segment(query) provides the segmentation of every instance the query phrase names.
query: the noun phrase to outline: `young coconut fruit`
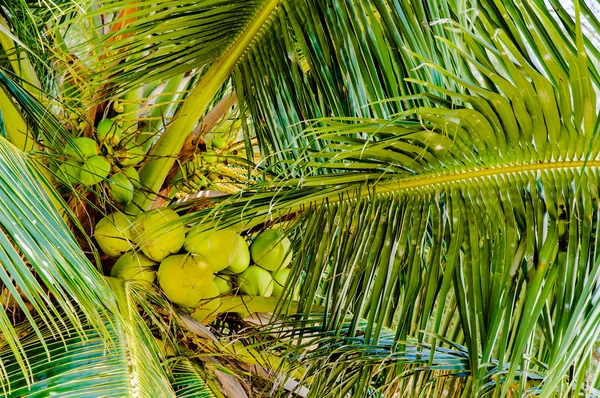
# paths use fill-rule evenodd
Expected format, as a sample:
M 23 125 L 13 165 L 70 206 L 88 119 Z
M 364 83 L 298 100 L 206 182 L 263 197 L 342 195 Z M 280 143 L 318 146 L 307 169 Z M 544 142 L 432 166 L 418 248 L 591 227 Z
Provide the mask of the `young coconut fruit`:
M 113 147 L 118 145 L 122 135 L 120 127 L 110 118 L 107 118 L 100 121 L 96 129 L 97 136 L 100 142 L 105 143 L 110 146 Z
M 226 148 L 227 144 L 227 143 L 223 138 L 219 137 L 216 137 L 212 140 L 211 145 L 214 149 L 220 150 Z
M 202 165 L 207 164 L 216 165 L 219 159 L 219 158 L 217 154 L 213 151 L 209 150 L 202 155 Z
M 274 279 L 272 297 L 279 297 L 283 295 L 283 289 L 289 276 L 291 270 L 288 268 L 284 268 L 272 273 L 273 281 Z
M 156 271 L 157 263 L 139 252 L 129 251 L 120 256 L 114 265 L 111 271 L 111 276 L 118 278 L 122 278 L 126 280 L 132 280 L 148 284 L 152 284 L 156 278 Z
M 158 280 L 162 289 L 171 302 L 183 307 L 196 307 L 201 299 L 205 298 L 214 285 L 213 281 L 214 277 L 211 266 L 204 261 L 203 257 L 186 254 L 170 256 L 164 259 L 160 264 L 158 271 Z
M 198 307 L 192 312 L 191 316 L 197 321 L 202 323 L 209 319 L 213 318 L 218 314 L 218 310 L 221 304 L 221 299 L 218 297 L 220 294 L 218 287 L 213 280 L 208 286 L 204 298 L 200 302 Z
M 176 212 L 170 209 L 156 209 L 139 215 L 136 219 L 132 232 L 133 238 L 145 255 L 155 261 L 160 262 L 168 256 L 178 252 L 184 244 L 185 236 L 185 229 Z
M 252 296 L 257 296 L 270 297 L 273 291 L 274 283 L 270 273 L 258 266 L 254 265 L 248 267 L 240 276 L 240 289 L 246 294 Z
M 250 250 L 252 258 L 256 264 L 269 271 L 276 271 L 281 268 L 285 268 L 290 262 L 292 258 L 292 254 L 289 250 L 291 244 L 288 238 L 283 236 L 283 232 L 276 230 L 267 230 L 260 233 L 251 245 Z
M 121 170 L 129 179 L 132 182 L 134 187 L 138 187 L 140 184 L 140 179 L 139 174 L 135 168 L 130 166 L 131 167 L 126 167 Z
M 113 257 L 117 257 L 126 252 L 132 249 L 132 245 L 131 241 L 132 237 L 130 228 L 132 223 L 129 217 L 120 212 L 115 212 L 101 219 L 96 225 L 94 233 L 94 236 L 101 250 L 108 255 Z
M 227 269 L 235 273 L 240 273 L 246 270 L 250 263 L 250 252 L 247 243 L 244 238 L 239 235 L 236 235 L 237 246 L 237 252 L 231 263 L 229 265 Z
M 79 183 L 81 171 L 82 164 L 73 160 L 69 160 L 69 161 L 62 163 L 58 168 L 57 172 L 58 176 L 64 180 L 69 182 L 71 184 L 75 184 Z
M 110 163 L 104 158 L 100 156 L 92 156 L 85 161 L 81 169 L 80 180 L 81 183 L 89 187 L 90 187 L 100 182 L 105 179 L 108 175 L 110 171 L 111 167 Z
M 229 292 L 233 289 L 233 284 L 232 279 L 230 275 L 229 275 L 220 274 L 215 276 L 214 282 L 218 288 L 219 294 L 225 294 Z
M 130 180 L 124 173 L 120 172 L 113 175 L 109 178 L 109 189 L 113 198 L 115 202 L 122 205 L 126 205 L 132 202 L 133 199 L 134 189 L 133 183 Z
M 199 224 L 189 230 L 185 240 L 184 249 L 190 253 L 203 256 L 213 268 L 213 272 L 218 272 L 226 268 L 231 264 L 235 257 L 238 249 L 237 238 L 239 236 L 232 228 L 226 228 L 218 230 L 212 229 L 203 232 L 203 226 Z
M 143 146 L 138 144 L 133 140 L 129 140 L 124 146 L 116 155 L 119 162 L 122 166 L 131 166 L 136 165 L 144 159 L 145 153 Z
M 93 139 L 86 137 L 78 137 L 73 140 L 73 146 L 68 144 L 65 150 L 65 155 L 74 160 L 83 162 L 87 159 L 91 157 L 95 156 L 99 154 L 97 143 Z

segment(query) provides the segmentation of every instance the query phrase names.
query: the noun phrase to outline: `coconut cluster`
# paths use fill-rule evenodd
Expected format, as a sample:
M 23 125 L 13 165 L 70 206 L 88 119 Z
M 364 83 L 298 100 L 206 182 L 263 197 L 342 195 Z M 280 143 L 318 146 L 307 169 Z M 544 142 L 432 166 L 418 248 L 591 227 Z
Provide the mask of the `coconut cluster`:
M 247 241 L 232 228 L 208 228 L 201 224 L 186 229 L 179 215 L 171 209 L 157 209 L 140 214 L 135 218 L 120 212 L 113 213 L 101 219 L 96 225 L 94 236 L 99 247 L 105 254 L 118 258 L 111 271 L 111 276 L 153 285 L 156 281 L 168 299 L 173 303 L 189 310 L 194 318 L 201 322 L 211 319 L 218 314 L 222 296 L 241 294 L 256 296 L 281 296 L 290 272 L 288 266 L 292 259 L 289 239 L 279 230 L 265 230 L 255 238 L 250 247 Z
M 105 184 L 114 202 L 121 205 L 129 205 L 133 199 L 134 189 L 139 186 L 140 179 L 135 166 L 143 160 L 145 153 L 144 148 L 132 139 L 120 140 L 125 134 L 121 121 L 105 118 L 96 127 L 95 138 L 79 137 L 68 142 L 64 153 L 65 157 L 57 170 L 57 175 L 65 182 L 71 184 L 82 184 L 90 188 L 101 183 Z

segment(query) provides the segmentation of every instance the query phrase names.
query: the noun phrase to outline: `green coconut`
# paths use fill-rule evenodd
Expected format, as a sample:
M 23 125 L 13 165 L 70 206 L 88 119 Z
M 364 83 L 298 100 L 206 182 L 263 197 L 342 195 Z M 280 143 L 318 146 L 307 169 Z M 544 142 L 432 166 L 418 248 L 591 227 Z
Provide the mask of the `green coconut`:
M 121 138 L 122 132 L 120 127 L 110 118 L 105 119 L 101 120 L 96 128 L 96 133 L 99 141 L 108 145 L 112 147 L 118 145 Z
M 232 279 L 230 275 L 216 275 L 214 282 L 218 288 L 219 294 L 225 294 L 229 292 L 233 289 L 233 284 Z
M 238 130 L 241 126 L 241 121 L 239 120 L 233 121 L 235 120 L 226 119 L 228 120 L 224 120 L 212 130 L 216 133 L 228 133 L 232 131 Z
M 183 225 L 176 212 L 170 209 L 158 209 L 140 214 L 136 219 L 132 232 L 134 240 L 139 246 L 145 255 L 154 260 L 160 262 L 168 256 L 178 252 L 183 245 L 185 238 L 185 230 Z
M 124 146 L 116 155 L 119 162 L 122 166 L 131 166 L 136 165 L 142 161 L 145 156 L 145 152 L 143 146 L 138 144 L 133 140 L 129 140 Z
M 219 137 L 216 137 L 212 140 L 211 145 L 214 149 L 222 149 L 226 148 L 227 144 L 227 143 L 223 138 Z
M 182 307 L 196 307 L 200 300 L 204 298 L 213 291 L 214 284 L 213 281 L 214 277 L 210 265 L 204 261 L 203 257 L 186 254 L 170 256 L 164 259 L 160 264 L 158 271 L 158 280 L 161 288 L 170 301 Z
M 126 167 L 121 170 L 130 180 L 133 184 L 134 188 L 140 185 L 140 179 L 139 174 L 135 168 L 130 166 L 131 167 Z
M 275 271 L 281 268 L 285 268 L 290 262 L 292 258 L 292 254 L 289 250 L 291 244 L 288 238 L 284 236 L 282 232 L 278 230 L 266 230 L 259 234 L 252 244 L 250 248 L 251 255 L 254 262 L 263 268 L 269 271 Z
M 95 156 L 99 154 L 99 150 L 96 141 L 90 138 L 86 137 L 78 137 L 73 140 L 73 145 L 68 144 L 65 149 L 65 153 L 68 157 L 82 162 L 91 157 Z
M 211 265 L 215 273 L 228 267 L 232 262 L 236 256 L 238 247 L 237 240 L 238 234 L 232 228 L 226 228 L 218 230 L 212 229 L 203 232 L 203 225 L 197 225 L 189 230 L 185 240 L 184 249 L 191 253 L 203 256 Z
M 111 271 L 111 276 L 118 278 L 122 278 L 126 280 L 133 280 L 144 283 L 152 284 L 156 278 L 156 271 L 157 263 L 139 252 L 129 251 L 120 256 L 114 265 Z
M 112 197 L 117 204 L 126 205 L 132 202 L 133 199 L 134 189 L 133 183 L 130 180 L 124 173 L 120 172 L 113 175 L 109 178 L 109 187 Z
M 206 294 L 203 299 L 199 302 L 198 307 L 192 312 L 191 316 L 200 323 L 205 322 L 210 319 L 215 317 L 218 313 L 221 303 L 221 299 L 218 297 L 220 294 L 217 284 L 213 280 L 207 287 Z
M 258 296 L 269 297 L 272 295 L 274 284 L 270 273 L 258 266 L 252 265 L 247 268 L 244 272 L 240 274 L 240 289 L 246 294 L 252 296 Z
M 121 212 L 115 212 L 101 219 L 96 225 L 94 233 L 94 236 L 101 250 L 108 255 L 113 257 L 117 257 L 130 250 L 133 248 L 131 241 L 132 240 L 131 231 L 131 219 Z
M 210 151 L 210 150 L 204 153 L 202 158 L 205 163 L 214 165 L 215 164 L 218 162 L 218 156 L 214 151 Z
M 100 156 L 92 156 L 85 161 L 81 169 L 80 180 L 81 183 L 89 187 L 90 187 L 102 181 L 107 177 L 110 172 L 111 166 L 109 162 L 104 158 Z
M 237 245 L 238 245 L 237 252 L 231 263 L 229 265 L 227 269 L 235 273 L 240 273 L 246 270 L 250 263 L 250 252 L 247 243 L 244 238 L 239 235 L 236 235 Z
M 58 176 L 64 180 L 72 184 L 77 184 L 80 180 L 81 170 L 82 164 L 79 162 L 73 160 L 62 163 L 58 168 L 57 171 Z
M 284 268 L 272 273 L 273 280 L 274 280 L 272 296 L 274 297 L 278 297 L 282 296 L 284 287 L 289 276 L 291 270 L 288 268 Z

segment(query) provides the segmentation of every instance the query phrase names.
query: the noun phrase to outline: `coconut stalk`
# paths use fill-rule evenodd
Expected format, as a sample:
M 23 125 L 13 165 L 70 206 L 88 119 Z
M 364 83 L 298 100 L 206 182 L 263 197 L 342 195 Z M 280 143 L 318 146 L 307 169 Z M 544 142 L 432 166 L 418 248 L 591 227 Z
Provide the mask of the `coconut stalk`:
M 144 164 L 140 170 L 140 176 L 142 188 L 135 193 L 134 200 L 138 212 L 148 210 L 159 192 L 170 170 L 182 149 L 188 137 L 194 130 L 199 120 L 205 113 L 212 99 L 229 76 L 237 63 L 248 47 L 254 40 L 261 28 L 279 4 L 280 0 L 267 0 L 254 19 L 220 59 L 213 64 L 202 79 L 194 88 L 161 137 L 149 154 L 150 161 Z

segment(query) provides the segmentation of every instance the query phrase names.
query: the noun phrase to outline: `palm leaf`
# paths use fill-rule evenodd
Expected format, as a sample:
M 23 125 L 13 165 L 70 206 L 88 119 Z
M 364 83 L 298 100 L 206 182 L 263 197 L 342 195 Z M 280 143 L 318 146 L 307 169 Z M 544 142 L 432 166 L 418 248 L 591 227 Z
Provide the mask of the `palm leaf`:
M 6 345 L 0 352 L 0 358 L 5 365 L 7 383 L 3 385 L 5 395 L 11 397 L 42 396 L 92 396 L 96 397 L 121 396 L 172 396 L 173 394 L 158 361 L 155 344 L 145 325 L 137 313 L 129 312 L 131 305 L 121 301 L 127 316 L 125 322 L 117 318 L 113 318 L 105 323 L 112 343 L 107 345 L 106 337 L 101 335 L 81 317 L 75 318 L 84 325 L 82 333 L 74 333 L 74 324 L 70 322 L 63 323 L 60 327 L 59 334 L 45 326 L 41 328 L 42 341 L 28 323 L 20 327 L 21 343 L 30 362 L 31 378 L 25 378 L 19 368 L 15 357 Z M 124 292 L 126 288 L 117 286 L 117 290 Z M 113 286 L 120 284 L 116 281 Z
M 170 361 L 168 365 L 170 369 L 171 384 L 176 393 L 176 397 L 188 397 L 211 398 L 215 398 L 214 394 L 208 386 L 205 380 L 205 376 L 201 376 L 204 372 L 188 358 L 183 357 L 179 357 Z
M 91 40 L 81 44 L 82 48 L 94 48 L 93 53 L 90 58 L 83 61 L 90 66 L 89 73 L 93 80 L 89 84 L 98 84 L 115 83 L 119 87 L 125 88 L 153 81 L 160 81 L 216 61 L 233 45 L 236 39 L 244 35 L 256 16 L 270 2 L 262 0 L 245 0 L 241 1 L 211 0 L 141 3 L 136 5 L 123 0 L 111 0 L 98 7 L 90 8 L 81 14 L 81 23 L 92 27 L 97 30 L 90 35 Z M 101 34 L 102 29 L 114 26 L 108 34 Z M 98 23 L 100 15 L 106 23 Z M 109 67 L 96 68 L 101 65 Z
M 115 60 L 101 78 L 122 87 L 143 82 L 140 54 L 149 49 L 155 78 L 168 77 L 169 44 L 179 57 L 197 57 L 198 64 L 175 65 L 174 74 L 213 62 L 152 153 L 162 158 L 145 165 L 144 184 L 156 194 L 177 153 L 234 67 L 235 89 L 249 128 L 247 142 L 256 135 L 269 172 L 262 183 L 237 196 L 218 200 L 222 206 L 196 214 L 199 220 L 217 217 L 246 228 L 295 216 L 289 228 L 297 254 L 290 284 L 303 283 L 299 317 L 310 318 L 316 302 L 326 309 L 318 319 L 320 332 L 342 339 L 342 348 L 358 337 L 367 351 L 383 342 L 385 327 L 395 331 L 388 350 L 404 354 L 410 341 L 428 348 L 430 373 L 425 376 L 422 364 L 396 362 L 378 374 L 377 369 L 385 360 L 377 355 L 316 380 L 317 390 L 334 395 L 369 395 L 380 388 L 382 378 L 407 395 L 445 396 L 451 394 L 504 396 L 532 392 L 528 383 L 543 373 L 545 379 L 533 389 L 543 396 L 577 394 L 596 389 L 599 377 L 586 373 L 592 367 L 594 343 L 598 338 L 596 305 L 598 190 L 597 50 L 582 34 L 581 13 L 597 26 L 594 14 L 577 3 L 573 17 L 555 1 L 556 16 L 550 13 L 542 1 L 417 2 L 328 0 L 264 2 L 269 8 L 252 8 L 259 3 L 236 2 L 253 16 L 241 31 L 228 14 L 213 24 L 209 13 L 226 10 L 234 2 L 177 3 L 200 23 L 177 26 L 167 47 L 161 48 L 154 37 L 136 41 L 126 36 L 162 32 L 143 7 L 133 10 L 124 2 L 111 2 L 103 11 L 131 27 L 94 40 L 95 56 Z M 446 385 L 433 367 L 436 350 L 458 347 L 468 352 L 468 370 Z M 207 53 L 188 48 L 181 38 L 199 26 L 215 28 L 222 20 L 229 25 L 218 38 L 210 28 L 200 32 Z M 151 8 L 167 26 L 177 8 Z M 327 355 L 339 347 L 318 341 L 326 366 L 337 358 Z M 300 320 L 289 324 L 298 328 L 300 341 L 306 332 Z M 137 202 L 146 209 L 152 197 Z
M 30 324 L 30 331 L 36 335 L 43 346 L 45 339 L 40 328 L 44 328 L 59 337 L 62 324 L 71 323 L 74 335 L 84 334 L 84 325 L 89 325 L 102 337 L 107 338 L 109 329 L 105 324 L 106 315 L 116 310 L 113 293 L 87 260 L 39 182 L 45 179 L 23 154 L 17 151 L 3 138 L 0 142 L 0 172 L 2 176 L 0 195 L 1 202 L 0 221 L 3 230 L 0 234 L 2 265 L 0 276 L 5 290 Z M 11 349 L 18 366 L 25 375 L 29 375 L 29 366 L 23 345 L 4 308 L 0 313 L 0 328 L 4 337 L 4 344 Z M 75 314 L 80 310 L 86 319 L 84 324 Z M 34 319 L 34 313 L 38 315 L 39 322 Z
M 407 396 L 418 396 L 427 386 L 428 396 L 446 396 L 447 392 L 465 390 L 475 395 L 503 396 L 539 392 L 541 396 L 574 395 L 597 388 L 598 379 L 586 372 L 595 365 L 592 353 L 599 335 L 596 307 L 597 282 L 598 157 L 596 93 L 596 69 L 583 54 L 586 44 L 579 27 L 570 33 L 556 21 L 546 24 L 548 14 L 533 2 L 482 3 L 483 12 L 467 22 L 448 12 L 454 38 L 436 37 L 435 50 L 460 57 L 458 62 L 441 64 L 418 48 L 406 49 L 429 72 L 411 80 L 428 97 L 441 96 L 440 101 L 413 103 L 420 106 L 368 120 L 333 109 L 336 119 L 319 119 L 309 134 L 282 134 L 283 129 L 307 116 L 294 107 L 281 116 L 275 114 L 285 108 L 273 106 L 286 90 L 283 81 L 238 80 L 244 92 L 261 93 L 249 108 L 252 118 L 275 120 L 260 137 L 264 156 L 273 151 L 280 161 L 288 159 L 294 174 L 284 172 L 238 196 L 222 200 L 218 209 L 200 212 L 199 217 L 216 216 L 247 228 L 292 214 L 299 215 L 290 230 L 296 241 L 292 286 L 303 280 L 299 310 L 308 319 L 313 302 L 321 304 L 327 309 L 318 321 L 321 334 L 361 339 L 365 351 L 382 341 L 385 327 L 394 330 L 390 354 L 406 352 L 407 340 L 445 349 L 461 346 L 468 354 L 468 370 L 458 375 L 457 386 L 447 385 L 435 370 L 433 349 L 425 353 L 429 360 L 426 366 L 398 362 L 376 377 L 386 359 L 373 357 L 335 368 L 339 371 L 309 381 L 318 387 L 314 395 L 366 396 L 378 388 L 381 377 Z M 313 344 L 324 347 L 320 366 L 337 366 L 334 348 L 318 340 Z M 402 104 L 415 96 L 394 98 L 391 103 Z M 300 341 L 307 332 L 294 322 Z M 260 60 L 277 62 L 282 58 L 262 56 Z M 279 67 L 267 66 L 257 77 Z M 526 32 L 514 27 L 534 25 Z M 252 50 L 266 52 L 264 45 Z M 274 91 L 275 81 L 283 91 Z
M 56 149 L 62 152 L 65 146 L 65 142 L 72 143 L 72 138 L 59 121 L 50 111 L 51 104 L 43 104 L 28 92 L 7 74 L 0 70 L 0 84 L 2 89 L 13 98 L 20 107 L 22 113 L 28 117 L 29 125 L 35 128 L 35 139 L 42 141 L 46 147 Z

